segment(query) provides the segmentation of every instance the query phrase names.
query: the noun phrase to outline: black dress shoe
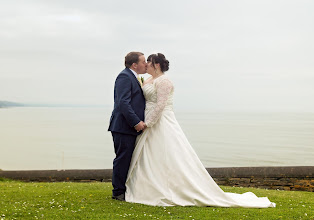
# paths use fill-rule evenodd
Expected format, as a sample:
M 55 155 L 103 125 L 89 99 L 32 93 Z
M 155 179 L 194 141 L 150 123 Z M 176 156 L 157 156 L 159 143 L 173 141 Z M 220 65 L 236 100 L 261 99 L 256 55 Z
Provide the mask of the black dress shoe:
M 115 199 L 121 201 L 125 201 L 125 195 L 123 194 L 121 194 L 117 196 L 112 196 L 112 199 Z

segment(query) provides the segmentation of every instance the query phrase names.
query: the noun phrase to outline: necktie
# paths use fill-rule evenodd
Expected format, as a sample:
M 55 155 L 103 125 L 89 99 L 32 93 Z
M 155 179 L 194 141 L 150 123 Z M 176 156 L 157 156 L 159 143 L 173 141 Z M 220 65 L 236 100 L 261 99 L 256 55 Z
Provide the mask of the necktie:
M 142 82 L 140 77 L 138 75 L 137 79 L 139 82 L 142 88 Z

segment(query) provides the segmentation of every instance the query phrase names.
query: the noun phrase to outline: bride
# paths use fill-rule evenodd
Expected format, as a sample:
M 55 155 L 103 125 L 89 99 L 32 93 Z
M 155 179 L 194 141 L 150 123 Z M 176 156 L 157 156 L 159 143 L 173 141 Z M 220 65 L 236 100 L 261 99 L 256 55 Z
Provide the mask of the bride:
M 126 183 L 126 189 L 125 200 L 128 202 L 145 204 L 155 206 L 207 206 L 261 208 L 275 207 L 275 203 L 270 202 L 267 197 L 258 198 L 255 194 L 249 192 L 242 194 L 238 194 L 225 192 L 216 184 L 203 165 L 188 141 L 177 121 L 173 109 L 173 96 L 174 88 L 172 83 L 164 73 L 169 69 L 169 62 L 162 53 L 150 55 L 147 60 L 147 72 L 152 76 L 147 79 L 142 87 L 146 101 L 145 120 L 147 127 L 144 131 L 137 139 L 130 166 Z

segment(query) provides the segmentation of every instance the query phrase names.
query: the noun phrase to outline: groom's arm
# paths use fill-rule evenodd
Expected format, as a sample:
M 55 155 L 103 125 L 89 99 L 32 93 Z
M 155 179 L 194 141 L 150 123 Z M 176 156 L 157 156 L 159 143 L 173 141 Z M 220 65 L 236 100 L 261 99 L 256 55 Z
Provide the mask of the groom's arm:
M 128 124 L 132 127 L 136 126 L 141 121 L 140 119 L 135 113 L 130 103 L 131 101 L 131 90 L 132 86 L 131 85 L 131 81 L 128 76 L 124 74 L 120 74 L 117 78 L 115 84 L 117 103 L 121 112 L 125 118 Z

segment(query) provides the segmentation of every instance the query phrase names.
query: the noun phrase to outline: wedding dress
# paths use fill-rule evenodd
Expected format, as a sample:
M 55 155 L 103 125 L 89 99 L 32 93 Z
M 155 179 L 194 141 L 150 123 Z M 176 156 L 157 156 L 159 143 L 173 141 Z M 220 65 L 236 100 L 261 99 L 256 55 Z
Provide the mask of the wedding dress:
M 153 84 L 145 84 L 143 90 L 146 101 L 145 117 L 145 121 L 148 127 L 137 139 L 130 166 L 126 183 L 126 189 L 125 200 L 128 202 L 145 204 L 155 206 L 205 206 L 260 208 L 275 207 L 275 203 L 270 202 L 267 197 L 258 198 L 255 194 L 249 192 L 242 194 L 228 193 L 223 191 L 213 180 L 201 162 L 185 136 L 175 117 L 173 110 L 173 85 L 167 76 L 163 75 L 154 80 Z

